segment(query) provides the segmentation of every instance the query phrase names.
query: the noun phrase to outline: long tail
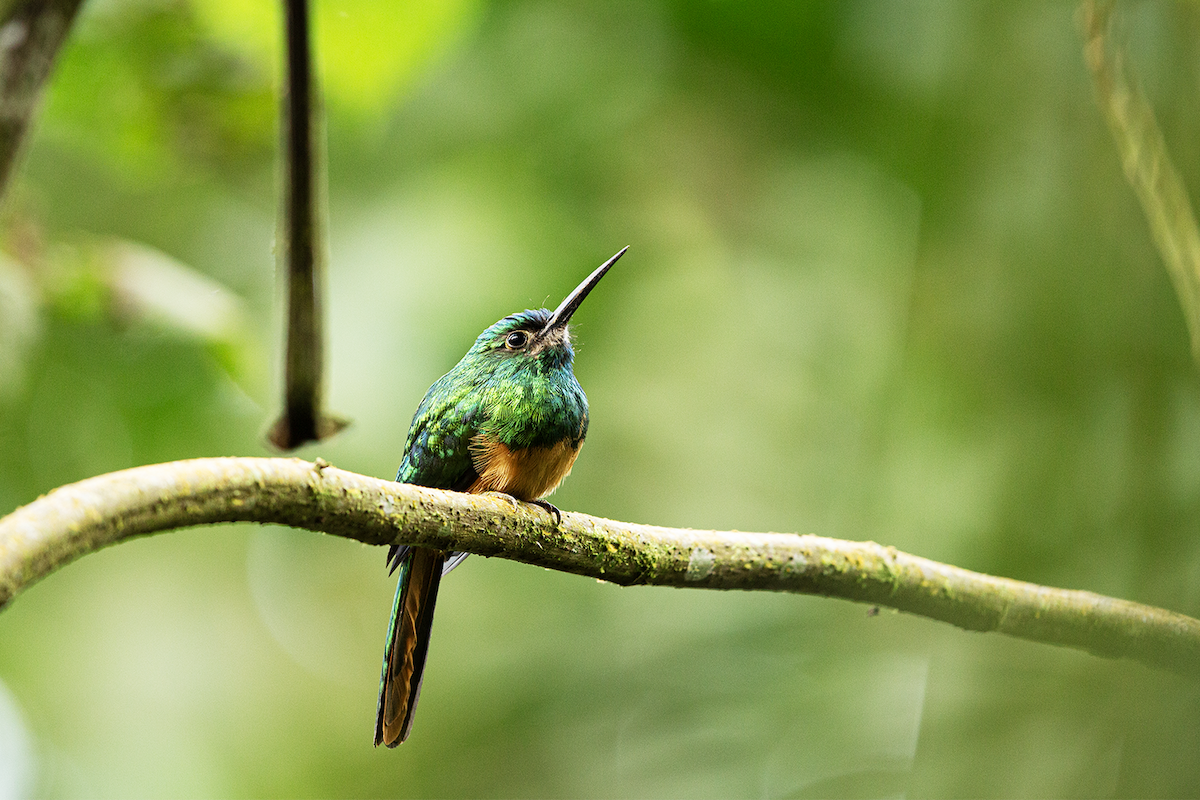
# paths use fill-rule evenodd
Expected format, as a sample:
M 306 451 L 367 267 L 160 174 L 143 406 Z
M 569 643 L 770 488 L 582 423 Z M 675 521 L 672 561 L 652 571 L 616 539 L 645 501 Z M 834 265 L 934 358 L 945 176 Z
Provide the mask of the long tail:
M 395 747 L 409 736 L 420 690 L 437 593 L 447 554 L 442 551 L 413 547 L 400 560 L 398 585 L 393 605 L 383 663 L 374 743 Z

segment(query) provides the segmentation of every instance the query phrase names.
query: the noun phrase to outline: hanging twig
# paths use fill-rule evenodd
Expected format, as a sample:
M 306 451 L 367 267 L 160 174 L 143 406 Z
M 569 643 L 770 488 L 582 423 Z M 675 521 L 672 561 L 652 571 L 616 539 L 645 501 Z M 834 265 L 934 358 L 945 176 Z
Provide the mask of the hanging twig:
M 323 414 L 323 348 L 321 299 L 324 248 L 321 233 L 319 180 L 323 174 L 319 167 L 318 122 L 319 104 L 313 84 L 307 0 L 284 0 L 286 36 L 286 86 L 282 106 L 284 124 L 283 229 L 281 261 L 286 265 L 287 290 L 287 336 L 285 362 L 285 409 L 268 434 L 269 442 L 286 451 L 328 437 L 345 426 L 346 421 Z
M 82 0 L 37 0 L 32 2 L 18 2 L 11 5 L 0 21 L 0 196 L 4 193 L 23 140 L 41 96 L 43 86 L 52 69 L 55 60 Z

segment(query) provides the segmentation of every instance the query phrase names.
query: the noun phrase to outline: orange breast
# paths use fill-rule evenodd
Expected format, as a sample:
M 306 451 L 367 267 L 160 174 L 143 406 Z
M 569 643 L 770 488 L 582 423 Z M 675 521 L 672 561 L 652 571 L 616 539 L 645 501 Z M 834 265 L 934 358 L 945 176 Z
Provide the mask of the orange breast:
M 485 439 L 480 435 L 474 439 L 471 446 L 473 464 L 479 477 L 467 491 L 475 493 L 490 491 L 502 492 L 524 501 L 540 499 L 551 493 L 570 472 L 580 448 L 566 440 L 547 447 L 535 447 L 514 451 L 503 444 Z

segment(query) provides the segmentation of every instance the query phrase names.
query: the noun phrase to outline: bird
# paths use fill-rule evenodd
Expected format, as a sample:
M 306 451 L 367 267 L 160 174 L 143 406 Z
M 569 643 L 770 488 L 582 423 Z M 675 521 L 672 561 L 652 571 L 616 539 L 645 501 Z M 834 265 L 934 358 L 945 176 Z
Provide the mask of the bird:
M 588 402 L 573 372 L 574 355 L 568 325 L 577 308 L 627 249 L 627 245 L 585 278 L 553 312 L 546 309 L 526 310 L 506 316 L 482 332 L 462 359 L 431 386 L 413 415 L 396 481 L 469 493 L 497 493 L 542 507 L 560 524 L 561 511 L 545 500 L 571 471 L 588 429 Z M 389 572 L 399 572 L 385 647 L 373 744 L 395 747 L 409 737 L 421 687 L 433 615 L 441 578 L 463 560 L 468 554 L 414 546 L 391 545 L 387 561 Z

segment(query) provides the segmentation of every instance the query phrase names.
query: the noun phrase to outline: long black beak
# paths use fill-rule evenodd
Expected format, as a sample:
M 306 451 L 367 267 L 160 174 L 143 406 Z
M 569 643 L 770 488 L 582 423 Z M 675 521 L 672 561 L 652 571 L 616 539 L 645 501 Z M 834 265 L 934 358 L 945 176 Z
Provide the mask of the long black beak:
M 568 295 L 553 313 L 541 332 L 542 335 L 557 327 L 564 327 L 587 296 L 617 260 L 629 249 L 627 245 L 595 270 Z

